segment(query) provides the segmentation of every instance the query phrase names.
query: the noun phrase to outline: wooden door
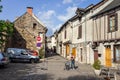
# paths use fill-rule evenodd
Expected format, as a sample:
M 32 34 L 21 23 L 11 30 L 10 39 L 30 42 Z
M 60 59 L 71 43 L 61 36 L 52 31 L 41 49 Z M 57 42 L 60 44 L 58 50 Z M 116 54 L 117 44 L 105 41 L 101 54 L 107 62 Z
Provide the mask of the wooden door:
M 69 56 L 70 52 L 70 48 L 68 44 L 66 46 L 66 55 Z
M 72 48 L 72 54 L 75 58 L 76 56 L 76 48 Z
M 106 53 L 105 57 L 106 65 L 105 63 L 106 67 L 111 67 L 112 65 L 111 53 L 111 49 L 110 48 L 106 48 L 105 53 Z
M 98 50 L 94 50 L 94 61 L 98 60 Z

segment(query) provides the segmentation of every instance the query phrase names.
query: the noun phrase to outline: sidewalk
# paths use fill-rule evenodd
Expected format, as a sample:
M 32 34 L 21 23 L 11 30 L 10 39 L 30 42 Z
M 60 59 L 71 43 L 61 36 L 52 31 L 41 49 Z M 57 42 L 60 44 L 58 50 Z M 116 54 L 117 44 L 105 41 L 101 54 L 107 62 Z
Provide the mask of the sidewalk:
M 78 66 L 78 68 L 76 70 L 82 74 L 87 74 L 85 75 L 90 76 L 97 77 L 97 76 L 94 71 L 91 65 L 85 64 L 81 64 L 77 62 L 76 61 L 76 66 Z
M 92 67 L 92 65 L 87 64 L 83 64 L 76 62 L 75 64 L 77 67 L 76 71 L 79 72 L 81 76 L 85 76 L 86 78 L 86 80 L 105 80 L 96 75 Z

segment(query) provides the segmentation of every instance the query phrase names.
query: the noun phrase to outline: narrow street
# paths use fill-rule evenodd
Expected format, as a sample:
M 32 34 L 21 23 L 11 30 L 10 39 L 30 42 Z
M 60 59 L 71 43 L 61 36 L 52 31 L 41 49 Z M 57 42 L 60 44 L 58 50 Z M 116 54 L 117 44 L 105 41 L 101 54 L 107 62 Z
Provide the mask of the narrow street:
M 66 60 L 63 58 L 57 55 L 50 57 L 47 58 L 45 62 L 36 63 L 32 64 L 28 63 L 10 63 L 8 67 L 6 68 L 0 68 L 0 80 L 101 80 L 97 78 L 96 77 L 92 69 L 89 65 L 83 64 L 79 64 L 75 63 L 77 64 L 75 65 L 79 67 L 75 70 L 68 70 L 70 71 L 64 70 L 64 65 Z
M 120 80 L 120 0 L 0 0 L 0 58 L 0 80 Z M 20 60 L 22 62 L 16 62 Z M 10 64 L 7 67 L 6 64 Z

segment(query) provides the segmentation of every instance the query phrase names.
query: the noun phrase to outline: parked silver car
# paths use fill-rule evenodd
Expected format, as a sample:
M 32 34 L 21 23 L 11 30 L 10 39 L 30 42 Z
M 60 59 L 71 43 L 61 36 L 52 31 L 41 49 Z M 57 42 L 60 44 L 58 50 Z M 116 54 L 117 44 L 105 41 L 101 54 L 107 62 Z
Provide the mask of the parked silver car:
M 14 48 L 8 48 L 7 51 L 7 53 L 9 56 L 10 61 L 14 61 L 25 62 L 29 62 L 34 63 L 35 62 L 39 62 L 39 56 L 35 56 L 30 54 L 25 50 L 27 49 Z
M 9 59 L 7 55 L 5 53 L 1 52 L 0 53 L 0 66 L 7 66 L 9 63 Z

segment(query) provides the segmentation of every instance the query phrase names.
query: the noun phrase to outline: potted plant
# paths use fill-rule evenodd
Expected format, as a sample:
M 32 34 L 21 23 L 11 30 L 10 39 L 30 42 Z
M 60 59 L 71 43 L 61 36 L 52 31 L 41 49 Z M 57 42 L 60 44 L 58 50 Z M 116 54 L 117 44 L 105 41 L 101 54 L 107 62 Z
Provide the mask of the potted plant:
M 99 59 L 95 60 L 95 62 L 93 64 L 94 72 L 95 70 L 96 75 L 99 75 L 100 73 L 101 63 Z

